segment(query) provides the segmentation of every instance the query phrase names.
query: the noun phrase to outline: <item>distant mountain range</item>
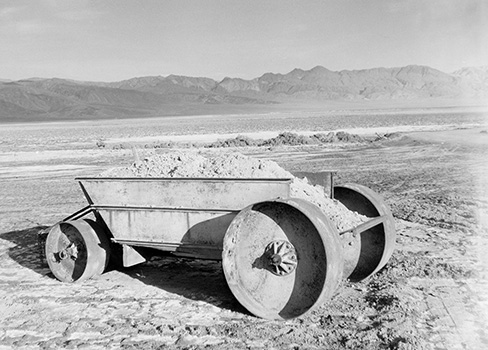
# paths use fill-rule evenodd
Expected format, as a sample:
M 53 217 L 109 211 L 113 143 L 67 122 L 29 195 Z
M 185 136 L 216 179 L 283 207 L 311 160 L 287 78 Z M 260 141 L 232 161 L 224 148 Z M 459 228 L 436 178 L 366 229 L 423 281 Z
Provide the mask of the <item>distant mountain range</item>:
M 170 75 L 166 77 L 156 76 L 134 78 L 117 82 L 86 82 L 54 78 L 50 79 L 33 78 L 16 81 L 0 80 L 0 121 L 10 121 L 115 118 L 245 112 L 260 110 L 276 110 L 286 105 L 313 103 L 324 105 L 339 101 L 363 102 L 372 101 L 403 101 L 432 100 L 434 105 L 436 100 L 462 100 L 479 101 L 485 104 L 488 99 L 488 66 L 463 68 L 450 74 L 425 66 L 410 66 L 395 68 L 380 68 L 335 72 L 319 66 L 309 70 L 296 69 L 286 74 L 267 73 L 258 78 L 250 80 L 227 77 L 220 81 L 207 78 Z

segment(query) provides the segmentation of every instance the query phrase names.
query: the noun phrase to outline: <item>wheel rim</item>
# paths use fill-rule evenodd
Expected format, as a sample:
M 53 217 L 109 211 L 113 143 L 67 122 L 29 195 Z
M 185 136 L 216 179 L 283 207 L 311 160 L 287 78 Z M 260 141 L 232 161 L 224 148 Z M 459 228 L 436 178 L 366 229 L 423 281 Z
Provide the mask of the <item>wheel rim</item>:
M 344 276 L 354 282 L 362 280 L 377 272 L 386 265 L 394 250 L 396 234 L 394 219 L 390 210 L 380 195 L 369 188 L 358 184 L 346 184 L 334 187 L 334 198 L 338 200 L 350 210 L 355 211 L 370 218 L 380 216 L 384 216 L 384 221 L 368 230 L 363 232 L 355 238 L 344 237 L 351 245 L 346 243 L 344 247 L 345 269 Z
M 62 222 L 54 225 L 49 232 L 46 241 L 46 257 L 49 267 L 56 278 L 64 282 L 73 282 L 86 280 L 94 275 L 102 273 L 108 262 L 108 255 L 109 249 L 107 239 L 93 221 L 83 220 L 76 220 L 78 221 Z
M 296 199 L 274 201 L 258 203 L 242 210 L 231 223 L 224 238 L 223 261 L 224 274 L 231 290 L 239 302 L 254 315 L 269 319 L 287 319 L 300 316 L 312 310 L 332 295 L 339 283 L 342 275 L 342 262 L 341 249 L 336 233 L 320 210 L 308 202 Z

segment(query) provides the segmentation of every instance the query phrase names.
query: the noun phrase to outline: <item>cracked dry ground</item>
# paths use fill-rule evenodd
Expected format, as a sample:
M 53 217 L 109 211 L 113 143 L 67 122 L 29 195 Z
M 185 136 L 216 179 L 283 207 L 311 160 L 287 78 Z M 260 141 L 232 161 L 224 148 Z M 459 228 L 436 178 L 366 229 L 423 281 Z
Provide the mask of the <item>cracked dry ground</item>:
M 317 310 L 303 317 L 287 321 L 268 321 L 250 316 L 236 301 L 227 287 L 219 262 L 166 258 L 156 258 L 145 264 L 128 269 L 111 269 L 99 277 L 79 284 L 63 284 L 54 279 L 46 266 L 38 257 L 37 230 L 49 225 L 86 205 L 74 180 L 75 176 L 96 174 L 116 164 L 127 164 L 130 154 L 123 150 L 63 150 L 52 156 L 49 152 L 32 157 L 27 154 L 1 158 L 1 166 L 10 170 L 1 173 L 0 234 L 0 349 L 98 348 L 149 349 L 165 348 L 277 349 L 488 349 L 488 336 L 485 326 L 488 322 L 488 283 L 486 250 L 488 246 L 486 219 L 488 198 L 482 174 L 487 172 L 486 147 L 470 147 L 424 142 L 404 138 L 368 146 L 361 145 L 342 147 L 285 147 L 272 150 L 239 149 L 244 153 L 275 160 L 287 170 L 298 171 L 339 170 L 338 182 L 359 182 L 382 194 L 396 216 L 397 232 L 397 248 L 387 266 L 374 277 L 359 283 L 344 282 L 332 299 Z

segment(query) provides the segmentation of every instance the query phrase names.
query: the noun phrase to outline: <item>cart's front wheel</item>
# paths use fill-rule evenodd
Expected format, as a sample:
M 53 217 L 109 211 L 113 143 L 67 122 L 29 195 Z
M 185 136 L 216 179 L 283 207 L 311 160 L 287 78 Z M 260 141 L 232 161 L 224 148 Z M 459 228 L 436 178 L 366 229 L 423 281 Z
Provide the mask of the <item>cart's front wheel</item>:
M 73 282 L 82 281 L 102 273 L 108 264 L 109 256 L 109 242 L 104 232 L 94 221 L 86 219 L 87 220 L 79 220 L 63 222 L 54 225 L 50 230 L 47 237 L 45 245 L 46 257 L 50 269 L 56 278 L 64 282 Z
M 269 319 L 288 319 L 300 316 L 313 309 L 332 296 L 342 278 L 343 266 L 342 253 L 337 232 L 320 210 L 311 203 L 298 199 L 288 199 L 257 203 L 242 210 L 234 219 L 228 229 L 224 238 L 222 264 L 227 283 L 237 300 L 254 315 Z

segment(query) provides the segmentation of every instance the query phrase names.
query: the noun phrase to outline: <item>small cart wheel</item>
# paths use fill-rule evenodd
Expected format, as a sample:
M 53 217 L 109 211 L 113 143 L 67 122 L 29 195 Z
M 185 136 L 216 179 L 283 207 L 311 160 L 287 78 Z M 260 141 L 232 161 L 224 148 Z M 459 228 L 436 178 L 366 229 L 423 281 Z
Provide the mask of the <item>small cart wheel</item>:
M 109 242 L 103 230 L 92 220 L 87 219 L 85 220 L 79 220 L 63 222 L 54 225 L 50 230 L 47 237 L 45 247 L 47 261 L 50 269 L 56 278 L 63 282 L 79 282 L 90 278 L 96 275 L 102 274 L 108 263 L 109 257 Z
M 345 268 L 344 277 L 354 282 L 360 281 L 368 277 L 377 272 L 386 265 L 394 250 L 396 235 L 394 219 L 389 208 L 384 201 L 381 196 L 369 188 L 358 184 L 346 184 L 334 187 L 334 198 L 346 206 L 349 210 L 354 211 L 371 218 L 378 217 L 382 217 L 382 221 L 375 226 L 361 233 L 352 246 L 346 245 L 344 249 Z
M 343 271 L 342 251 L 336 230 L 318 208 L 309 202 L 298 199 L 281 200 L 260 202 L 243 209 L 232 221 L 224 237 L 222 263 L 226 281 L 237 300 L 254 315 L 268 319 L 288 319 L 300 316 L 319 306 L 333 294 L 341 280 Z

